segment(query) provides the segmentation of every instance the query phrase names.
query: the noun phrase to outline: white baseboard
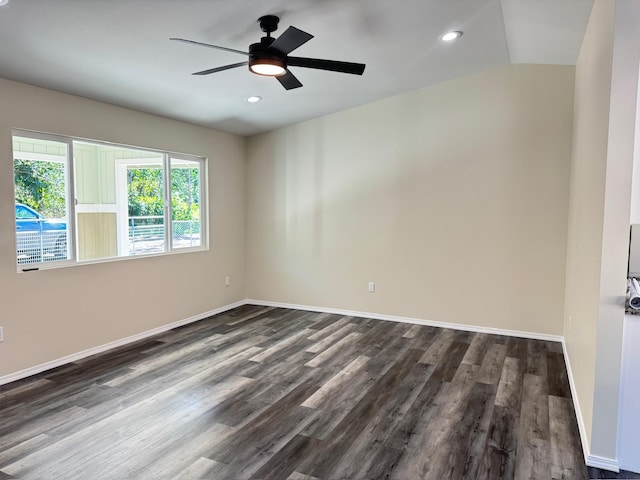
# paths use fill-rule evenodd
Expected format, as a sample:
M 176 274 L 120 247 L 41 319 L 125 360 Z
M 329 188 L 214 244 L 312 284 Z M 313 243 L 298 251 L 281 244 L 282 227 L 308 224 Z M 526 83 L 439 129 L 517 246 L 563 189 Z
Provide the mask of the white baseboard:
M 561 342 L 575 411 L 578 422 L 579 432 L 586 465 L 619 473 L 619 465 L 617 460 L 608 458 L 591 455 L 582 413 L 577 398 L 578 398 L 565 341 L 563 336 L 488 327 L 483 327 L 465 324 L 459 324 L 396 316 L 385 315 L 368 312 L 363 312 L 330 308 L 247 299 L 246 304 L 284 308 L 352 316 L 437 327 L 491 334 L 510 336 L 557 342 Z
M 586 464 L 589 466 L 614 472 L 619 472 L 619 465 L 617 460 L 593 455 L 589 455 L 586 460 Z
M 615 472 L 619 472 L 619 465 L 617 459 L 606 458 L 590 454 L 590 449 L 583 417 L 578 399 L 577 390 L 575 384 L 569 356 L 567 349 L 565 339 L 562 340 L 563 353 L 565 360 L 573 403 L 577 419 L 581 442 L 583 449 L 583 453 L 586 465 Z
M 421 319 L 322 307 L 274 302 L 251 299 L 246 299 L 228 305 L 121 339 L 76 353 L 4 376 L 0 377 L 0 385 L 18 380 L 121 346 L 138 341 L 169 330 L 198 321 L 203 319 L 247 304 L 344 315 L 413 324 L 460 330 L 557 342 L 561 342 L 567 370 L 574 407 L 576 414 L 585 461 L 588 466 L 619 472 L 619 465 L 616 459 L 607 458 L 591 455 L 582 413 L 579 404 L 569 357 L 564 337 L 555 335 L 479 326 L 435 321 Z
M 452 329 L 549 341 L 561 342 L 567 370 L 574 407 L 576 414 L 585 461 L 588 466 L 619 472 L 619 465 L 616 459 L 605 458 L 590 454 L 584 421 L 580 407 L 566 344 L 563 337 L 559 336 L 539 333 L 443 322 L 413 318 L 323 307 L 247 299 L 181 320 L 76 353 L 4 376 L 0 377 L 0 385 L 22 379 L 60 366 L 69 363 L 159 334 L 247 304 L 318 312 L 359 317 Z
M 191 317 L 168 324 L 140 333 L 79 352 L 41 364 L 7 375 L 0 377 L 0 385 L 8 383 L 28 377 L 63 365 L 69 363 L 118 347 L 135 342 L 172 329 L 195 322 L 214 315 L 219 314 L 246 304 L 247 302 L 243 300 L 238 302 L 211 310 Z
M 566 344 L 563 338 L 562 344 L 563 351 L 570 387 L 575 412 L 577 418 L 578 426 L 585 462 L 586 462 L 589 456 L 589 445 L 586 432 L 586 429 L 579 402 L 578 401 L 577 390 L 575 384 Z
M 370 312 L 363 312 L 331 308 L 273 302 L 250 299 L 245 299 L 222 307 L 121 339 L 69 355 L 0 377 L 0 385 L 19 380 L 72 362 L 164 332 L 247 304 L 285 308 L 353 316 L 398 322 L 492 334 L 511 336 L 558 342 L 562 342 L 564 337 L 539 333 L 510 330 L 434 321 L 414 318 L 377 314 Z
M 560 342 L 563 337 L 536 333 L 475 326 L 471 325 L 432 321 L 420 319 L 338 309 L 246 299 L 241 301 L 190 317 L 121 339 L 66 356 L 10 374 L 0 377 L 0 385 L 19 380 L 99 353 L 144 339 L 149 337 L 229 310 L 247 304 L 285 308 L 353 316 L 398 322 L 423 325 L 493 334 Z
M 563 342 L 563 337 L 558 335 L 553 335 L 531 332 L 477 326 L 473 325 L 442 322 L 406 317 L 395 316 L 372 313 L 313 306 L 282 303 L 250 299 L 246 299 L 245 303 L 255 305 L 275 307 L 344 315 L 405 323 L 476 332 L 533 339 L 548 341 L 559 342 Z

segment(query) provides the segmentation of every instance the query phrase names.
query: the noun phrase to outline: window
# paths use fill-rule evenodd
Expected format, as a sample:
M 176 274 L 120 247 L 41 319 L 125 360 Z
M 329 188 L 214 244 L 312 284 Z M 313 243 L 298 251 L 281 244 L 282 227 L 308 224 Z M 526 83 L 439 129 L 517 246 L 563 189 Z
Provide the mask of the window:
M 17 261 L 19 270 L 144 255 L 163 254 L 179 251 L 200 250 L 206 248 L 206 213 L 204 179 L 206 162 L 203 158 L 155 150 L 26 132 L 14 131 L 13 139 Z

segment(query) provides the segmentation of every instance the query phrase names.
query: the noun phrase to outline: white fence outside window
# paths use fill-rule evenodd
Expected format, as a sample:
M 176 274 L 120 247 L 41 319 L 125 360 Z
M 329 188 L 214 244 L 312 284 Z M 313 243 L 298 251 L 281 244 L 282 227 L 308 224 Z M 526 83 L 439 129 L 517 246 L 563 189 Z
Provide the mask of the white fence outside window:
M 23 265 L 52 262 L 67 259 L 67 232 L 58 230 L 56 231 L 39 231 L 17 232 L 16 236 L 17 244 L 17 256 L 18 264 Z
M 18 265 L 26 265 L 64 260 L 68 259 L 67 244 L 67 231 L 52 231 L 16 232 Z M 165 228 L 162 222 L 163 217 L 145 216 L 147 217 L 129 217 L 129 255 L 140 255 L 164 252 L 165 234 Z M 173 248 L 186 248 L 200 246 L 200 221 L 172 221 Z

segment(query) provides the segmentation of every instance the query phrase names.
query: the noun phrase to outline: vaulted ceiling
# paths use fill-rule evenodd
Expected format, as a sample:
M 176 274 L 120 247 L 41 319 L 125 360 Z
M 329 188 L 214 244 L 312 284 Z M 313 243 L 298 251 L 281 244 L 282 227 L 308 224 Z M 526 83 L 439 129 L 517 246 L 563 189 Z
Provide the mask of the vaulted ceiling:
M 509 63 L 575 64 L 593 2 L 591 0 L 356 0 L 11 0 L 0 8 L 0 77 L 77 95 L 243 135 L 258 133 Z M 168 37 L 180 37 L 245 51 L 263 35 L 255 20 L 265 14 L 278 14 L 282 19 L 276 37 L 291 25 L 316 36 L 291 55 L 366 63 L 363 77 L 291 66 L 291 70 L 305 86 L 294 90 L 285 91 L 275 79 L 256 76 L 243 67 L 204 76 L 192 76 L 192 72 L 247 60 L 236 53 L 170 41 Z M 444 43 L 437 38 L 448 30 L 461 30 L 465 34 L 456 42 Z M 264 100 L 250 105 L 245 99 L 255 94 Z

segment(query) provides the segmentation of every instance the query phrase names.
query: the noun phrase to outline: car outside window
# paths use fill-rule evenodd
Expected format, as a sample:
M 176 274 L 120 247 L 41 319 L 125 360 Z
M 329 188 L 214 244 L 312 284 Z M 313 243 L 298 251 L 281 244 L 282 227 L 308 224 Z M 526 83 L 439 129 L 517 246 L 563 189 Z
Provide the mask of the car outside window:
M 40 218 L 38 214 L 36 212 L 29 208 L 23 205 L 16 205 L 16 219 L 30 219 L 28 220 L 36 219 Z

